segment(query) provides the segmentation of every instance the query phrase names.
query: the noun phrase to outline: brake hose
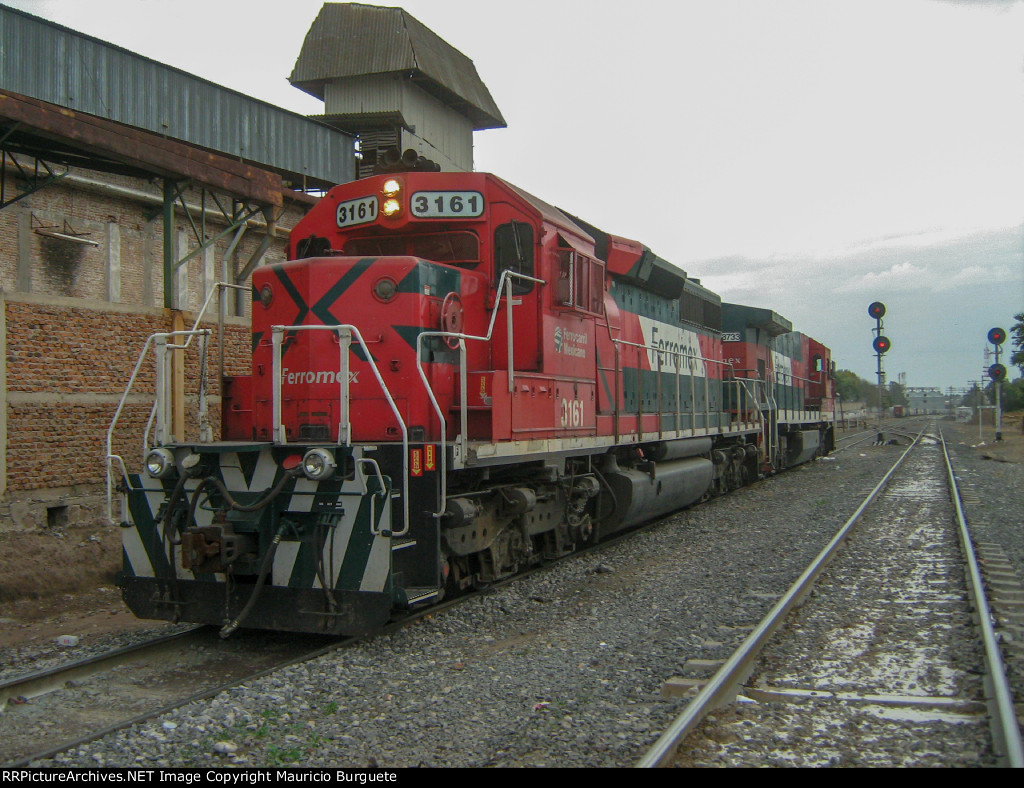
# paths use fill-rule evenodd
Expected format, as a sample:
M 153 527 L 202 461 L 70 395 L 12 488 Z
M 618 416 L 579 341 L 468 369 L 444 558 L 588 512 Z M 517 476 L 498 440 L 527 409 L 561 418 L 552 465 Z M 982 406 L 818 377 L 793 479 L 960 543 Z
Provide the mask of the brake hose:
M 275 534 L 263 560 L 258 578 L 249 599 L 243 609 L 233 621 L 223 627 L 219 632 L 220 638 L 227 638 L 237 629 L 250 613 L 256 602 L 264 585 L 273 563 L 273 559 L 277 548 L 283 537 L 284 531 L 289 527 L 288 523 L 283 523 Z

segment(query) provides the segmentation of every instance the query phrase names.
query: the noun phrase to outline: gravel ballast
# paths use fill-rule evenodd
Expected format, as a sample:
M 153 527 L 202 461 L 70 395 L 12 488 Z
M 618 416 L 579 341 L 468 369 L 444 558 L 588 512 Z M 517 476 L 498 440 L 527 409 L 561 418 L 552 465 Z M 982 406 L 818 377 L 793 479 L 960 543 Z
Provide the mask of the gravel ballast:
M 820 550 L 905 447 L 883 446 L 848 450 L 680 514 L 600 553 L 577 557 L 413 625 L 267 677 L 59 755 L 39 766 L 264 766 L 287 765 L 347 767 L 482 766 L 632 767 L 686 702 L 661 696 L 662 682 L 682 673 L 687 659 L 724 660 Z

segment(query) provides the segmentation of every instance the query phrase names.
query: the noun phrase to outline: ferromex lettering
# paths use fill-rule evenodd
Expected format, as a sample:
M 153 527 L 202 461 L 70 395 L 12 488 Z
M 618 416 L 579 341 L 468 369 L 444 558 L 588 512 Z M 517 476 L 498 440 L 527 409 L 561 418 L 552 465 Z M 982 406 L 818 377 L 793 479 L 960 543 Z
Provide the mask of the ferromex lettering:
M 338 378 L 341 373 L 337 371 L 320 370 L 316 371 L 305 371 L 295 372 L 285 368 L 282 372 L 282 383 L 286 385 L 315 384 L 336 384 L 340 382 Z M 350 371 L 349 376 L 349 383 L 358 383 L 359 371 Z

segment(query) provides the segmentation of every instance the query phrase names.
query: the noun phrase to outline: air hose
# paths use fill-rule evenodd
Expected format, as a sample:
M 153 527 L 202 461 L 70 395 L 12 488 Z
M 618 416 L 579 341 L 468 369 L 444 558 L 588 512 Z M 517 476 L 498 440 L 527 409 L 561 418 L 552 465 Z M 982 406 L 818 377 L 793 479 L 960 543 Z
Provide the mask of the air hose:
M 221 480 L 213 476 L 205 477 L 199 484 L 193 494 L 190 510 L 190 522 L 194 522 L 194 514 L 200 494 L 207 485 L 214 485 L 232 510 L 250 513 L 263 509 L 279 495 L 289 479 L 302 474 L 300 466 L 285 472 L 280 481 L 271 489 L 267 492 L 265 496 L 253 504 L 247 505 L 240 504 L 235 500 Z
M 240 626 L 250 613 L 258 598 L 273 564 L 273 559 L 277 548 L 282 539 L 284 531 L 288 528 L 288 524 L 282 524 L 275 535 L 264 557 L 258 578 L 249 599 L 243 609 L 233 621 L 225 625 L 219 632 L 220 638 L 227 638 Z
M 282 491 L 289 480 L 301 473 L 301 468 L 297 467 L 286 472 L 277 484 L 255 503 L 248 505 L 244 505 L 237 502 L 220 479 L 212 476 L 205 477 L 197 486 L 190 503 L 189 522 L 194 522 L 195 512 L 200 496 L 208 485 L 215 486 L 231 509 L 249 513 L 259 511 L 271 503 Z M 286 529 L 290 526 L 284 522 L 274 536 L 263 560 L 256 584 L 246 604 L 236 618 L 220 630 L 220 638 L 227 638 L 236 630 L 250 613 L 256 602 L 272 567 L 274 555 Z

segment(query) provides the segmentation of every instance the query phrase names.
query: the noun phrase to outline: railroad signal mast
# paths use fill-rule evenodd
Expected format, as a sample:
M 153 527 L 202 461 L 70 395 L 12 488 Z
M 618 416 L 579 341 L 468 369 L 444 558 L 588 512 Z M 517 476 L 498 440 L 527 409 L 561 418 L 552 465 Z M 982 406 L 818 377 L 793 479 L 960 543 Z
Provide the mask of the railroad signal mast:
M 995 390 L 995 442 L 1002 441 L 1001 426 L 1001 405 L 1000 401 L 1001 383 L 1006 377 L 1006 367 L 1000 363 L 1001 346 L 1006 340 L 1006 330 L 996 327 L 989 330 L 987 337 L 989 341 L 994 347 L 995 363 L 988 368 L 988 375 L 993 382 Z
M 883 326 L 882 319 L 886 312 L 885 304 L 876 301 L 870 304 L 868 310 L 868 315 L 876 320 L 876 326 L 873 330 L 875 337 L 872 344 L 876 354 L 876 372 L 878 379 L 879 407 L 879 416 L 880 422 L 884 414 L 883 401 L 883 395 L 885 383 L 885 373 L 883 369 L 882 357 L 891 347 L 891 340 L 882 334 Z

